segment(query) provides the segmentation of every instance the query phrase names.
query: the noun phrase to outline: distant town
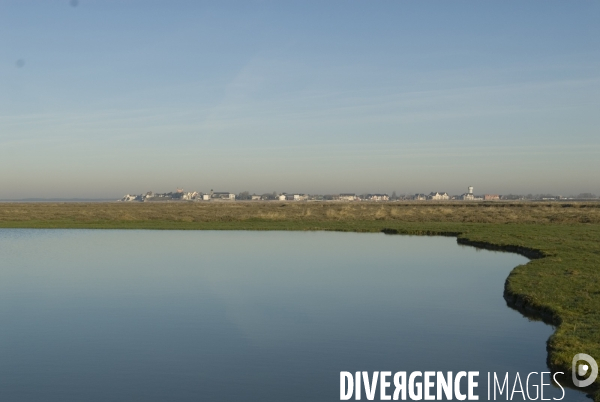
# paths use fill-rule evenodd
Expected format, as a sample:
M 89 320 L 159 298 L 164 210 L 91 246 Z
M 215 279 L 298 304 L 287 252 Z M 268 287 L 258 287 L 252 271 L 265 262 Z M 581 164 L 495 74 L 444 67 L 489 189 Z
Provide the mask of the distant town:
M 356 202 L 363 201 L 377 202 L 400 201 L 448 201 L 452 200 L 471 201 L 530 200 L 534 201 L 579 200 L 599 200 L 595 194 L 588 193 L 566 196 L 547 194 L 534 194 L 520 195 L 510 194 L 506 195 L 494 194 L 474 194 L 474 186 L 469 186 L 464 194 L 456 195 L 450 195 L 446 192 L 432 192 L 428 194 L 421 193 L 417 194 L 398 194 L 394 191 L 391 195 L 385 194 L 362 194 L 348 193 L 330 194 L 278 193 L 252 194 L 247 191 L 237 194 L 229 192 L 216 192 L 212 190 L 205 193 L 196 191 L 187 192 L 179 187 L 175 192 L 163 193 L 155 193 L 151 191 L 144 194 L 134 195 L 128 194 L 118 201 L 125 202 L 187 201 L 195 202 L 220 201 L 336 201 Z

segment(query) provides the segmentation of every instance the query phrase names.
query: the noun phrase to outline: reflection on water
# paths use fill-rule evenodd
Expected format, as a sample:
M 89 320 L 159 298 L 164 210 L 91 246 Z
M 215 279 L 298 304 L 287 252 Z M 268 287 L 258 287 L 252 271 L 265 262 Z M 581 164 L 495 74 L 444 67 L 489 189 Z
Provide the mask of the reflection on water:
M 11 230 L 0 230 L 0 401 L 235 401 L 339 401 L 339 371 L 480 370 L 480 400 L 486 400 L 486 372 L 547 372 L 545 344 L 552 328 L 538 322 L 531 322 L 505 306 L 502 294 L 504 281 L 512 268 L 527 261 L 523 256 L 458 247 L 454 238 L 320 232 Z M 585 400 L 584 395 L 568 390 L 565 401 Z

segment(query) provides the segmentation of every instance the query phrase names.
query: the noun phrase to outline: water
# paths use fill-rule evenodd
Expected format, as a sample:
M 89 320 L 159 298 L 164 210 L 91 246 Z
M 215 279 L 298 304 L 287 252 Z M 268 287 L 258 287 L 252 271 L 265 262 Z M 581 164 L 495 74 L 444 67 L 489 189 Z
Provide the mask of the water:
M 486 401 L 487 372 L 511 373 L 511 387 L 514 373 L 547 372 L 545 344 L 553 329 L 539 322 L 531 322 L 506 306 L 502 296 L 503 284 L 511 268 L 528 260 L 515 254 L 489 252 L 458 246 L 454 238 L 323 232 L 0 230 L 0 401 L 34 401 L 339 401 L 339 371 L 480 370 L 478 395 Z M 584 395 L 567 389 L 566 401 L 586 401 Z M 561 397 L 561 391 L 547 386 L 545 397 Z M 512 400 L 522 400 L 519 393 Z

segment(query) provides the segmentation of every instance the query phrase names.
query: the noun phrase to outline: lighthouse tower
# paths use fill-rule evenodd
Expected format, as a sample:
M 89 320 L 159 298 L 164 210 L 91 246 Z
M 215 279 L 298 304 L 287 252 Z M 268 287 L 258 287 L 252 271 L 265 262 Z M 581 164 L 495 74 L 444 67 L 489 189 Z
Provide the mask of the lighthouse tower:
M 468 194 L 473 195 L 473 186 L 469 186 L 468 189 Z

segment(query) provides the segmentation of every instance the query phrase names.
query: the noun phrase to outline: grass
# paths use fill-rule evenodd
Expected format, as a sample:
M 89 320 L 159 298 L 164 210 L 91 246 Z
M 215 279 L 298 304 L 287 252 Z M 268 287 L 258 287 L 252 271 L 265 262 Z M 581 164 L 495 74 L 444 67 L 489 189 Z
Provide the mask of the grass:
M 32 225 L 104 224 L 109 228 L 126 223 L 137 225 L 141 222 L 152 223 L 154 228 L 176 222 L 204 224 L 229 221 L 246 223 L 254 221 L 275 222 L 302 222 L 306 221 L 329 222 L 378 221 L 396 222 L 513 223 L 540 223 L 544 224 L 585 223 L 600 224 L 600 203 L 501 203 L 497 202 L 481 203 L 477 202 L 467 203 L 454 202 L 450 203 L 419 202 L 405 203 L 353 203 L 307 202 L 199 202 L 195 203 L 177 202 L 150 202 L 141 203 L 0 203 L 0 224 L 28 227 Z
M 457 237 L 459 242 L 480 247 L 518 252 L 533 259 L 528 263 L 517 267 L 510 273 L 505 285 L 505 297 L 509 305 L 532 317 L 554 325 L 557 329 L 548 341 L 548 364 L 554 370 L 567 372 L 570 379 L 572 357 L 578 353 L 586 353 L 600 360 L 600 203 L 340 203 L 235 202 L 231 203 L 30 203 L 0 203 L 0 228 L 63 228 L 233 230 L 321 230 L 379 232 L 394 234 L 445 235 Z M 589 392 L 595 393 L 595 401 L 600 401 L 600 378 Z

